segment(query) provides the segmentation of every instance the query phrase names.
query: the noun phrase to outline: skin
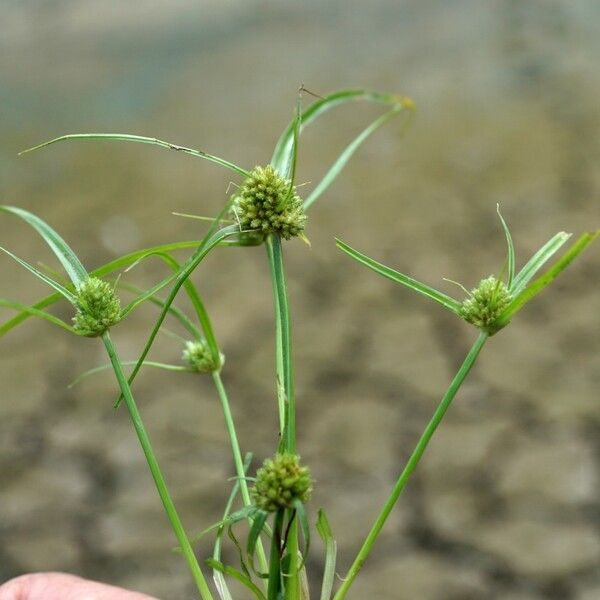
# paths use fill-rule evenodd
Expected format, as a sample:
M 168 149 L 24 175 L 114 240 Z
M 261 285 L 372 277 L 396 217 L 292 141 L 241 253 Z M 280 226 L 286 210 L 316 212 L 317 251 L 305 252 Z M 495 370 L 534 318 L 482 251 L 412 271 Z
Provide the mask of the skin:
M 0 586 L 0 600 L 156 600 L 158 599 L 143 594 L 104 584 L 83 579 L 75 576 L 62 573 L 55 573 L 50 572 L 24 575 L 11 580 Z

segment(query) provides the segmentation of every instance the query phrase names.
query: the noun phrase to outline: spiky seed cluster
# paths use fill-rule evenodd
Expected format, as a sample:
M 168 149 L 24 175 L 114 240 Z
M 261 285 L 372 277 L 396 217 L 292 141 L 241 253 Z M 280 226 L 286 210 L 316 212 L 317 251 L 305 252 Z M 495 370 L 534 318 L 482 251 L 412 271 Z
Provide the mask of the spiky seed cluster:
M 233 217 L 238 220 L 243 230 L 258 230 L 265 234 L 276 233 L 287 239 L 300 235 L 304 231 L 306 218 L 302 202 L 290 180 L 281 177 L 271 165 L 264 167 L 256 166 L 239 189 L 238 193 L 234 197 L 232 208 Z
M 92 337 L 100 336 L 110 327 L 116 324 L 121 318 L 120 301 L 111 284 L 96 277 L 90 277 L 78 288 L 75 300 L 76 313 L 72 320 L 76 333 L 83 336 Z
M 223 360 L 223 356 L 219 356 L 219 361 L 215 361 L 209 346 L 205 340 L 195 340 L 193 341 L 187 341 L 185 349 L 183 350 L 182 359 L 197 372 L 204 373 L 212 372 L 217 370 L 222 366 Z
M 309 469 L 300 465 L 299 456 L 288 453 L 277 454 L 273 459 L 266 459 L 258 471 L 255 485 L 252 489 L 252 497 L 255 505 L 268 512 L 274 512 L 282 508 L 292 508 L 293 502 L 298 498 L 303 504 L 309 500 L 312 489 L 312 481 Z
M 471 291 L 471 295 L 464 301 L 460 310 L 460 315 L 466 320 L 479 328 L 488 331 L 491 335 L 500 329 L 494 325 L 496 321 L 511 301 L 512 297 L 505 283 L 497 279 L 493 276 L 489 276 L 488 278 L 481 280 L 479 286 Z

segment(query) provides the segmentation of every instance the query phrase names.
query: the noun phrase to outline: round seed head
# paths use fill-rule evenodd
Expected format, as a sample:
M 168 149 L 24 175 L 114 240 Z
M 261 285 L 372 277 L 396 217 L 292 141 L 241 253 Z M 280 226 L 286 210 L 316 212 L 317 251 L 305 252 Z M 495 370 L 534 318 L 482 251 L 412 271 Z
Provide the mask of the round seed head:
M 265 235 L 273 233 L 278 234 L 287 239 L 300 235 L 304 231 L 306 219 L 302 201 L 291 181 L 280 176 L 271 165 L 264 167 L 256 166 L 234 196 L 231 212 L 233 218 L 237 220 L 243 230 L 257 230 Z
M 96 337 L 101 335 L 110 327 L 119 322 L 121 316 L 120 301 L 113 288 L 110 284 L 96 277 L 89 277 L 76 292 L 75 303 L 76 313 L 72 320 L 74 328 L 77 334 L 88 337 Z
M 512 297 L 505 283 L 497 279 L 493 275 L 480 281 L 479 286 L 471 291 L 471 295 L 464 301 L 460 310 L 460 316 L 477 327 L 486 331 L 491 335 L 495 333 L 500 329 L 494 324 L 498 318 L 507 307 L 511 301 Z
M 202 373 L 206 373 L 216 371 L 222 366 L 224 359 L 220 354 L 219 361 L 215 361 L 207 342 L 204 340 L 195 340 L 193 341 L 187 341 L 182 356 L 183 361 L 185 362 L 196 371 Z
M 280 509 L 291 508 L 297 499 L 304 503 L 309 500 L 312 489 L 312 481 L 309 469 L 300 465 L 299 456 L 287 453 L 277 454 L 274 458 L 265 460 L 262 467 L 258 470 L 255 485 L 252 491 L 252 497 L 255 505 L 261 509 L 271 513 Z

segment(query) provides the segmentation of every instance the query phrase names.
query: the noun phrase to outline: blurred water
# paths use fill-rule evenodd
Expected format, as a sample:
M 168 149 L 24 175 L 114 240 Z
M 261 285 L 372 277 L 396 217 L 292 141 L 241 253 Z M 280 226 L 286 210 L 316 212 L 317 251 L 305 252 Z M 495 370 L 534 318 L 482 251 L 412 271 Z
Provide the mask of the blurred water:
M 211 214 L 224 202 L 230 175 L 204 162 L 143 146 L 86 143 L 59 146 L 17 159 L 16 151 L 69 131 L 122 131 L 150 135 L 214 152 L 247 167 L 267 160 L 277 135 L 291 116 L 299 83 L 319 93 L 354 85 L 401 92 L 417 100 L 417 118 L 405 136 L 396 124 L 376 133 L 310 215 L 311 250 L 299 243 L 286 245 L 295 332 L 301 453 L 314 468 L 318 483 L 312 508 L 326 507 L 338 537 L 342 573 L 472 339 L 472 332 L 438 310 L 349 263 L 332 245 L 334 234 L 373 256 L 455 294 L 443 276 L 471 285 L 502 266 L 504 248 L 494 209 L 498 201 L 512 228 L 520 264 L 553 233 L 599 227 L 600 96 L 600 3 L 593 1 L 493 1 L 172 2 L 0 1 L 0 199 L 33 210 L 59 229 L 91 268 L 137 246 L 199 237 L 199 224 L 170 216 L 171 211 Z M 598 516 L 599 419 L 598 250 L 593 248 L 504 333 L 492 340 L 392 518 L 353 598 L 449 600 L 475 598 L 590 600 L 600 595 Z M 1 341 L 0 378 L 0 580 L 29 570 L 62 569 L 147 591 L 165 599 L 194 597 L 183 564 L 171 551 L 172 540 L 125 415 L 110 410 L 115 385 L 107 374 L 68 391 L 65 386 L 76 374 L 104 360 L 97 343 L 69 338 L 40 323 L 28 323 Z M 197 277 L 228 361 L 225 372 L 243 444 L 260 459 L 273 451 L 276 428 L 272 366 L 271 294 L 262 250 L 225 250 L 211 257 Z M 199 531 L 218 518 L 232 469 L 216 398 L 208 382 L 147 372 L 137 385 L 142 410 L 189 530 Z M 305 133 L 298 178 L 312 186 L 344 145 L 377 111 L 358 105 L 339 110 Z M 55 264 L 40 242 L 7 215 L 0 220 L 0 243 L 30 259 Z M 7 259 L 3 261 L 0 295 L 32 302 L 44 291 Z M 114 331 L 124 358 L 135 357 L 154 312 L 148 307 Z M 159 266 L 148 264 L 126 277 L 149 285 L 164 274 Z M 177 362 L 180 348 L 165 336 L 156 357 Z M 316 543 L 309 567 L 319 574 L 322 552 Z

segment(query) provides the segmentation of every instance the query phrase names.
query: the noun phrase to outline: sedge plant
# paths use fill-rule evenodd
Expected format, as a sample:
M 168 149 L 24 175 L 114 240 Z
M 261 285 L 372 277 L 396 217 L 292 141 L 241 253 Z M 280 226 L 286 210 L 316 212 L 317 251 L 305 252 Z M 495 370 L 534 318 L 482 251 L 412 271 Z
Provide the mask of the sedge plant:
M 307 507 L 314 484 L 308 466 L 302 463 L 296 443 L 296 405 L 290 304 L 286 284 L 284 245 L 295 238 L 308 242 L 308 208 L 325 193 L 364 141 L 386 123 L 397 117 L 411 118 L 413 103 L 406 97 L 363 90 L 343 90 L 318 99 L 304 109 L 299 101 L 293 118 L 279 139 L 269 163 L 247 169 L 205 152 L 147 137 L 125 134 L 75 134 L 62 136 L 31 149 L 36 150 L 61 141 L 93 139 L 131 142 L 154 145 L 213 162 L 240 178 L 238 186 L 201 240 L 170 243 L 133 252 L 88 272 L 65 240 L 38 216 L 17 207 L 3 206 L 0 211 L 19 218 L 40 234 L 63 266 L 70 282 L 65 284 L 3 248 L 4 252 L 53 289 L 52 294 L 29 306 L 10 299 L 0 299 L 0 305 L 17 311 L 15 316 L 0 325 L 0 337 L 30 317 L 39 317 L 75 335 L 102 340 L 109 362 L 83 374 L 83 378 L 105 369 L 112 369 L 121 392 L 114 405 L 125 404 L 177 542 L 203 600 L 233 598 L 228 581 L 235 578 L 257 600 L 309 600 L 306 567 L 311 544 L 311 525 Z M 231 405 L 221 375 L 226 363 L 202 297 L 190 278 L 208 254 L 220 248 L 231 246 L 265 246 L 272 284 L 275 325 L 275 361 L 274 394 L 279 426 L 279 444 L 253 476 L 248 476 L 252 455 L 243 452 L 236 432 Z M 191 539 L 180 520 L 142 420 L 132 389 L 135 380 L 143 367 L 160 368 L 211 377 L 223 411 L 224 423 L 229 437 L 236 477 L 221 520 Z M 350 257 L 379 274 L 440 304 L 476 328 L 478 335 L 382 507 L 346 575 L 336 587 L 336 542 L 324 510 L 317 511 L 316 529 L 326 549 L 319 600 L 342 600 L 348 593 L 431 438 L 488 339 L 507 326 L 520 309 L 552 282 L 600 233 L 585 233 L 542 276 L 537 274 L 570 238 L 563 232 L 554 235 L 517 273 L 513 240 L 508 226 L 497 210 L 507 242 L 507 256 L 502 273 L 486 277 L 460 301 L 372 259 L 338 239 L 337 246 Z M 302 130 L 332 108 L 358 99 L 384 105 L 388 109 L 354 138 L 304 199 L 299 192 L 296 180 L 298 146 Z M 139 358 L 122 361 L 109 332 L 145 301 L 156 305 L 158 312 Z M 186 333 L 186 338 L 176 336 L 181 346 L 181 364 L 173 365 L 148 360 L 148 355 L 167 317 L 178 322 Z M 171 272 L 148 290 L 141 289 L 128 281 L 130 268 L 140 261 L 158 257 Z M 203 563 L 212 573 L 214 586 L 210 586 L 192 545 L 201 537 L 215 534 L 214 552 Z M 57 302 L 66 300 L 73 306 L 73 322 L 67 323 L 46 310 Z M 237 551 L 240 564 L 228 565 L 221 560 L 225 532 Z M 195 313 L 190 317 L 175 302 L 182 287 Z M 173 252 L 193 250 L 183 263 L 177 262 Z M 134 298 L 124 305 L 119 295 L 131 293 Z M 244 540 L 239 540 L 241 526 L 245 526 Z M 115 276 L 125 269 L 126 277 Z

